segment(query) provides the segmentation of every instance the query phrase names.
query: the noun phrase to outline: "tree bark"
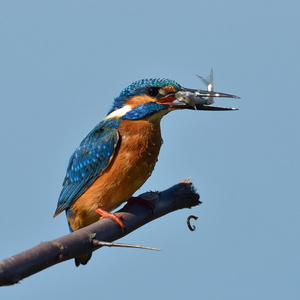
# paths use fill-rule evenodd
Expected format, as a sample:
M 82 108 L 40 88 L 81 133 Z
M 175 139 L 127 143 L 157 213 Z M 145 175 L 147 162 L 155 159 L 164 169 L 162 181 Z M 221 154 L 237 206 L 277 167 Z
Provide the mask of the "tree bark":
M 130 203 L 116 213 L 121 217 L 125 226 L 126 230 L 122 230 L 118 224 L 109 218 L 105 218 L 84 228 L 64 236 L 51 241 L 43 242 L 32 248 L 6 259 L 0 261 L 0 286 L 8 285 L 12 285 L 27 277 L 56 264 L 79 256 L 89 254 L 103 246 L 98 245 L 92 240 L 111 242 L 120 238 L 126 235 L 149 222 L 166 214 L 180 209 L 193 207 L 201 203 L 199 200 L 200 196 L 196 192 L 192 183 L 187 180 L 176 185 L 162 192 L 148 192 L 141 195 L 139 197 L 152 201 L 153 205 L 153 209 L 139 203 Z

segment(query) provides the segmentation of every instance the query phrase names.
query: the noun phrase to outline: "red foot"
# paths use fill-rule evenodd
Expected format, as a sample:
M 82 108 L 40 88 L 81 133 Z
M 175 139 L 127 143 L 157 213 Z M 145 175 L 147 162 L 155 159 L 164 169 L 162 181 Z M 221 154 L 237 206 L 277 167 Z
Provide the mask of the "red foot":
M 108 217 L 112 219 L 119 224 L 119 225 L 122 229 L 122 231 L 125 227 L 123 222 L 120 216 L 117 215 L 113 213 L 110 213 L 106 211 L 101 209 L 102 208 L 98 208 L 94 210 L 94 211 L 102 216 L 99 218 L 102 219 Z
M 132 197 L 127 200 L 127 204 L 125 205 L 133 203 L 139 203 L 145 205 L 153 211 L 153 210 L 155 207 L 152 201 L 151 200 L 147 200 L 143 198 L 139 197 Z

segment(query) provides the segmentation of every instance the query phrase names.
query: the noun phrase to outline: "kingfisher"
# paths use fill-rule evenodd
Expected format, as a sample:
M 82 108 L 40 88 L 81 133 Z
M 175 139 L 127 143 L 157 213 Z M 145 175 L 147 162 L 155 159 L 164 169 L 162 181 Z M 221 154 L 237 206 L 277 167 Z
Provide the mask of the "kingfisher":
M 238 98 L 237 96 L 223 93 L 185 88 L 173 80 L 160 78 L 156 79 L 152 78 L 137 81 L 126 87 L 114 101 L 112 106 L 105 118 L 85 137 L 70 158 L 54 217 L 65 210 L 70 230 L 75 231 L 96 222 L 101 217 L 111 217 L 123 228 L 122 219 L 110 212 L 125 202 L 141 187 L 150 176 L 156 164 L 162 143 L 160 120 L 169 112 L 180 109 L 203 110 L 233 110 L 233 108 L 218 107 L 205 104 L 205 98 L 217 97 Z M 87 263 L 92 254 L 75 258 L 76 266 Z M 191 95 L 195 95 L 195 101 L 190 105 Z

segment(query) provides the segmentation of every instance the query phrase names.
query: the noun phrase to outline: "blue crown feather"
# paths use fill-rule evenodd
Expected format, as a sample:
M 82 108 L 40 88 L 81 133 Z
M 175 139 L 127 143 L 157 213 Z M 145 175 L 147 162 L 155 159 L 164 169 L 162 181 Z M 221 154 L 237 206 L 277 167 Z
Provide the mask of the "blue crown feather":
M 117 108 L 121 108 L 124 104 L 125 101 L 134 96 L 144 94 L 146 90 L 149 86 L 153 87 L 157 87 L 159 88 L 170 85 L 174 86 L 178 91 L 181 87 L 178 83 L 173 80 L 163 78 L 153 79 L 155 78 L 151 78 L 149 79 L 144 79 L 133 82 L 133 83 L 124 89 L 122 91 L 118 97 L 114 99 L 113 107 L 112 108 L 109 113 L 115 109 Z

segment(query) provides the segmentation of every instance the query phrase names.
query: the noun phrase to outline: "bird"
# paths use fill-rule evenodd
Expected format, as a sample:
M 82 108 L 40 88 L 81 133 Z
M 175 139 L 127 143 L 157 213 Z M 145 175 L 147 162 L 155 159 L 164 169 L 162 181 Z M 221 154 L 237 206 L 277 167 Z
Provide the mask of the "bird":
M 72 232 L 96 222 L 100 216 L 113 218 L 122 227 L 124 226 L 121 219 L 110 212 L 128 200 L 142 186 L 152 173 L 156 164 L 162 143 L 160 120 L 171 111 L 182 109 L 196 109 L 183 100 L 184 93 L 197 93 L 198 99 L 200 93 L 204 97 L 224 97 L 237 98 L 236 96 L 212 91 L 204 91 L 184 88 L 174 80 L 162 78 L 150 78 L 136 81 L 121 91 L 120 95 L 115 98 L 111 107 L 104 119 L 98 123 L 82 141 L 70 158 L 54 217 L 65 211 L 71 233 Z M 232 108 L 219 107 L 201 104 L 197 105 L 197 110 L 235 110 Z M 75 258 L 75 266 L 84 265 L 92 258 L 90 254 Z M 176 97 L 180 91 L 180 102 Z

